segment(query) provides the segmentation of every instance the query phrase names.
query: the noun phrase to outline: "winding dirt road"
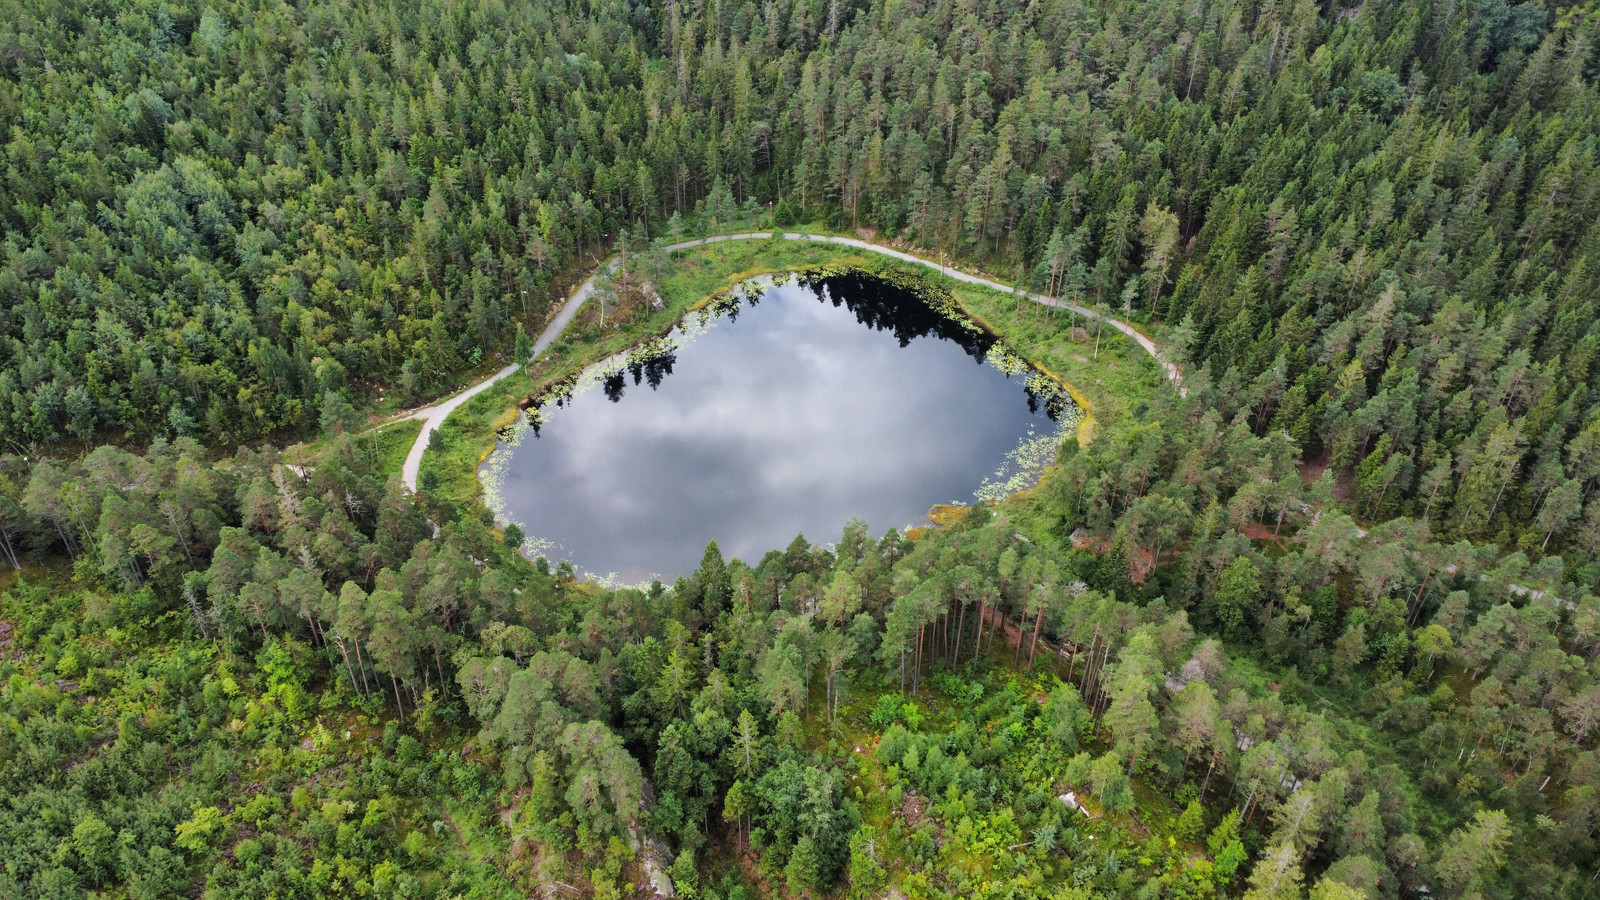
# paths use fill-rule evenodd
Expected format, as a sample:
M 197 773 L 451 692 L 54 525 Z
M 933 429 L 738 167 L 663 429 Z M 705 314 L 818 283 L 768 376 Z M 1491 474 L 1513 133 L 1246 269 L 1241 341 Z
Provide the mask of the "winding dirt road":
M 431 435 L 453 411 L 475 396 L 521 368 L 521 363 L 512 363 L 475 385 L 432 406 L 420 409 L 406 418 L 422 419 L 423 426 L 403 465 L 402 479 L 407 488 L 416 491 L 421 460 Z M 904 252 L 859 239 L 839 236 L 785 233 L 785 239 L 837 244 L 876 253 L 937 270 L 953 279 L 1009 293 L 1014 291 L 1010 286 Z M 1178 367 L 1164 358 L 1154 343 L 1126 322 L 1068 301 L 1029 292 L 1018 292 L 1022 297 L 1042 305 L 1069 310 L 1085 317 L 1101 320 L 1131 338 L 1159 364 L 1181 394 L 1186 394 Z M 530 361 L 541 355 L 569 325 L 583 304 L 594 292 L 595 282 L 601 270 L 581 284 L 541 334 L 533 346 Z M 741 240 L 764 240 L 770 237 L 769 231 L 715 236 L 668 245 L 665 250 L 672 252 L 712 243 Z M 615 272 L 619 261 L 612 257 L 601 269 L 608 273 Z

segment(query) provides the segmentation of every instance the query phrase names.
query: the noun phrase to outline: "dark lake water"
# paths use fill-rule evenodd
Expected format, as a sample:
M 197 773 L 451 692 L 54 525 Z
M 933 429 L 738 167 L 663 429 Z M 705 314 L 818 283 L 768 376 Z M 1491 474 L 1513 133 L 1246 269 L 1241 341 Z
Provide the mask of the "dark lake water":
M 1025 371 L 988 336 L 935 313 L 915 295 L 875 278 L 847 274 L 813 281 L 749 286 L 746 298 L 724 304 L 720 314 L 691 314 L 650 361 L 613 359 L 589 369 L 568 396 L 547 400 L 494 451 L 481 472 L 491 507 L 504 521 L 518 522 L 530 539 L 528 551 L 570 561 L 584 574 L 629 584 L 693 571 L 708 541 L 753 564 L 769 549 L 783 549 L 798 534 L 821 544 L 836 540 L 849 518 L 864 519 L 874 533 L 923 523 L 932 504 L 975 502 L 976 491 L 994 497 L 1031 482 L 1076 413 L 1058 390 Z

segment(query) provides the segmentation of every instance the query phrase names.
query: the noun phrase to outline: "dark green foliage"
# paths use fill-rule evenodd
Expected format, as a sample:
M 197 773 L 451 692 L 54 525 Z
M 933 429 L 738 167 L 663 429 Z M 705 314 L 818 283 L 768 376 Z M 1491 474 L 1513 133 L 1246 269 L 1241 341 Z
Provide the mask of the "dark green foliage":
M 521 528 L 515 523 L 508 523 L 503 533 L 502 542 L 506 547 L 513 548 L 520 548 L 525 539 L 525 536 Z
M 739 897 L 744 864 L 790 895 L 1149 895 L 1347 896 L 1582 896 L 1593 884 L 1600 810 L 1600 600 L 1600 316 L 1598 13 L 1592 3 L 1027 3 L 413 4 L 7 3 L 0 26 L 0 440 L 0 566 L 71 564 L 44 590 L 31 569 L 0 601 L 0 896 L 531 896 L 569 885 L 607 897 L 646 877 L 627 841 L 636 825 L 669 842 L 681 895 Z M 913 541 L 848 526 L 832 551 L 800 539 L 751 566 L 708 547 L 698 571 L 668 589 L 603 591 L 524 560 L 473 511 L 405 493 L 352 437 L 369 405 L 419 402 L 508 345 L 520 361 L 558 288 L 626 227 L 634 244 L 805 221 L 864 228 L 1138 320 L 1184 365 L 1188 401 L 1161 395 L 1063 456 L 1032 496 Z M 313 428 L 330 433 L 323 456 L 294 466 L 262 447 L 217 460 L 200 447 Z M 1069 786 L 1110 818 L 1094 823 L 1056 799 Z M 1187 846 L 1133 838 L 1131 812 Z M 854 730 L 883 740 L 857 754 L 838 739 Z
M 7 831 L 14 882 L 30 893 L 118 888 L 143 896 L 201 883 L 219 895 L 252 895 L 316 862 L 384 852 L 369 876 L 429 896 L 456 851 L 450 825 L 416 818 L 435 788 L 413 779 L 454 779 L 489 842 L 524 841 L 583 861 L 584 882 L 601 894 L 639 863 L 620 842 L 640 824 L 690 860 L 671 870 L 692 891 L 724 847 L 749 847 L 753 866 L 795 893 L 826 891 L 849 872 L 867 881 L 941 871 L 932 887 L 962 897 L 986 877 L 996 848 L 1020 846 L 1047 884 L 1056 852 L 1079 853 L 1085 825 L 1054 796 L 1069 787 L 1110 817 L 1168 815 L 1174 839 L 1197 840 L 1206 809 L 1239 809 L 1218 827 L 1210 870 L 1167 869 L 1165 848 L 1133 848 L 1085 882 L 1116 895 L 1133 876 L 1194 890 L 1268 877 L 1296 846 L 1307 870 L 1388 892 L 1415 878 L 1409 859 L 1448 858 L 1449 885 L 1507 893 L 1559 884 L 1592 857 L 1594 742 L 1600 701 L 1585 661 L 1600 638 L 1599 606 L 1551 565 L 1481 547 L 1441 544 L 1403 518 L 1362 535 L 1315 490 L 1260 474 L 1283 464 L 1281 440 L 1205 427 L 1214 414 L 1168 397 L 1151 420 L 1198 423 L 1182 433 L 1142 424 L 1109 432 L 1063 459 L 1036 494 L 909 542 L 894 534 L 874 542 L 853 522 L 830 552 L 800 540 L 753 568 L 708 546 L 701 567 L 674 587 L 607 591 L 567 583 L 528 563 L 475 512 L 417 506 L 347 434 L 306 466 L 286 466 L 270 448 L 207 466 L 197 444 L 158 442 L 143 456 L 105 446 L 72 465 L 5 463 L 21 482 L 16 547 L 75 556 L 78 577 L 114 593 L 68 592 L 50 603 L 21 588 L 3 608 L 30 674 L 0 692 L 15 726 L 0 736 L 5 782 L 24 801 Z M 1182 552 L 1152 571 L 1143 550 L 1100 557 L 1055 545 L 1059 517 L 1104 529 L 1143 486 L 1193 510 L 1171 538 Z M 282 770 L 241 804 L 223 774 L 244 765 L 276 767 L 299 752 L 311 763 L 372 773 L 332 800 Z M 80 777 L 137 806 L 162 797 L 145 838 L 104 798 L 55 819 L 31 809 L 78 802 Z M 960 838 L 942 845 L 928 824 L 888 833 L 861 812 L 908 798 Z M 827 743 L 841 728 L 885 730 L 870 758 Z M 1287 539 L 1265 554 L 1234 528 L 1270 523 Z M 1534 827 L 1551 839 L 1517 847 L 1542 865 L 1512 869 L 1497 862 Z M 351 850 L 339 842 L 362 808 L 377 841 Z M 395 720 L 381 745 L 358 737 L 376 714 Z M 1537 600 L 1529 585 L 1581 598 L 1564 607 Z M 892 779 L 886 793 L 855 791 L 875 772 Z M 1096 590 L 1073 578 L 1077 567 L 1120 590 Z M 129 698 L 158 689 L 160 717 Z M 1175 797 L 1170 813 L 1152 806 L 1141 790 Z M 525 887 L 536 874 L 511 866 L 507 883 Z M 335 869 L 316 890 L 354 883 Z M 1197 635 L 1189 613 L 1231 647 Z M 839 714 L 854 684 L 868 695 Z M 145 853 L 122 854 L 124 832 Z M 1186 470 L 1215 474 L 1186 485 Z
M 20 441 L 191 434 L 214 442 L 318 425 L 330 390 L 364 403 L 393 383 L 407 403 L 440 388 L 547 308 L 557 275 L 627 228 L 636 240 L 758 225 L 763 204 L 777 226 L 820 215 L 839 226 L 865 226 L 1029 277 L 1046 288 L 1184 327 L 1190 356 L 1211 374 L 1220 404 L 1354 466 L 1384 433 L 1416 470 L 1385 473 L 1382 494 L 1405 506 L 1425 504 L 1416 478 L 1453 453 L 1469 489 L 1449 523 L 1484 537 L 1538 514 L 1550 485 L 1480 498 L 1504 471 L 1594 480 L 1575 447 L 1592 407 L 1597 236 L 1593 9 L 1488 0 L 1319 9 L 1315 4 L 1002 3 L 981 13 L 950 1 L 880 12 L 797 3 L 726 5 L 689 14 L 665 4 L 599 3 L 574 12 L 533 3 L 469 10 L 431 2 L 398 8 L 351 0 L 304 9 L 249 3 L 229 10 L 152 0 L 109 7 L 10 0 L 0 120 L 7 188 L 0 198 L 0 422 Z M 1492 443 L 1497 408 L 1513 430 Z

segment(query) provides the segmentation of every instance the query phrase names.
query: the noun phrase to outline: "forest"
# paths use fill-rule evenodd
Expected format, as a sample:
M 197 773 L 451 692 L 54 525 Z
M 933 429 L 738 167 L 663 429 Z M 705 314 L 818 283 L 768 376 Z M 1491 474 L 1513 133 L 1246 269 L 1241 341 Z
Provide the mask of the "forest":
M 1579 898 L 1600 890 L 1600 360 L 1600 5 L 1588 2 L 1219 0 L 809 0 L 565 2 L 0 2 L 0 892 L 0 897 L 677 897 L 1149 898 Z M 858 522 L 740 561 L 710 546 L 694 574 L 671 583 L 607 590 L 519 552 L 480 504 L 404 488 L 362 423 L 432 399 L 517 355 L 571 285 L 617 248 L 794 224 L 893 243 L 1132 321 L 1183 366 L 1184 395 L 1164 386 L 1065 446 L 1038 487 L 925 532 L 870 535 Z M 1072 353 L 1072 319 L 1048 319 L 1044 338 Z

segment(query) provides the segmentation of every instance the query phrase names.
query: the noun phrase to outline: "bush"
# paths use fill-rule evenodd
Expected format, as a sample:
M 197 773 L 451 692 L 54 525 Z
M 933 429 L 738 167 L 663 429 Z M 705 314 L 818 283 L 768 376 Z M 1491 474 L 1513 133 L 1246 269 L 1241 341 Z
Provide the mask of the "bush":
M 790 199 L 785 197 L 778 202 L 773 210 L 774 224 L 784 227 L 793 226 L 799 220 L 800 211 L 797 205 Z
M 872 724 L 880 729 L 888 729 L 895 723 L 899 716 L 901 705 L 899 696 L 892 694 L 887 694 L 880 697 L 874 707 L 870 717 Z M 885 738 L 889 737 L 885 733 Z
M 1204 832 L 1204 812 L 1197 800 L 1189 803 L 1178 819 L 1174 827 L 1175 836 L 1180 840 L 1187 842 L 1192 842 L 1198 840 Z
M 915 738 L 900 725 L 894 724 L 889 727 L 880 740 L 877 750 L 877 757 L 886 764 L 899 764 L 905 757 L 906 752 L 914 746 L 916 742 Z

